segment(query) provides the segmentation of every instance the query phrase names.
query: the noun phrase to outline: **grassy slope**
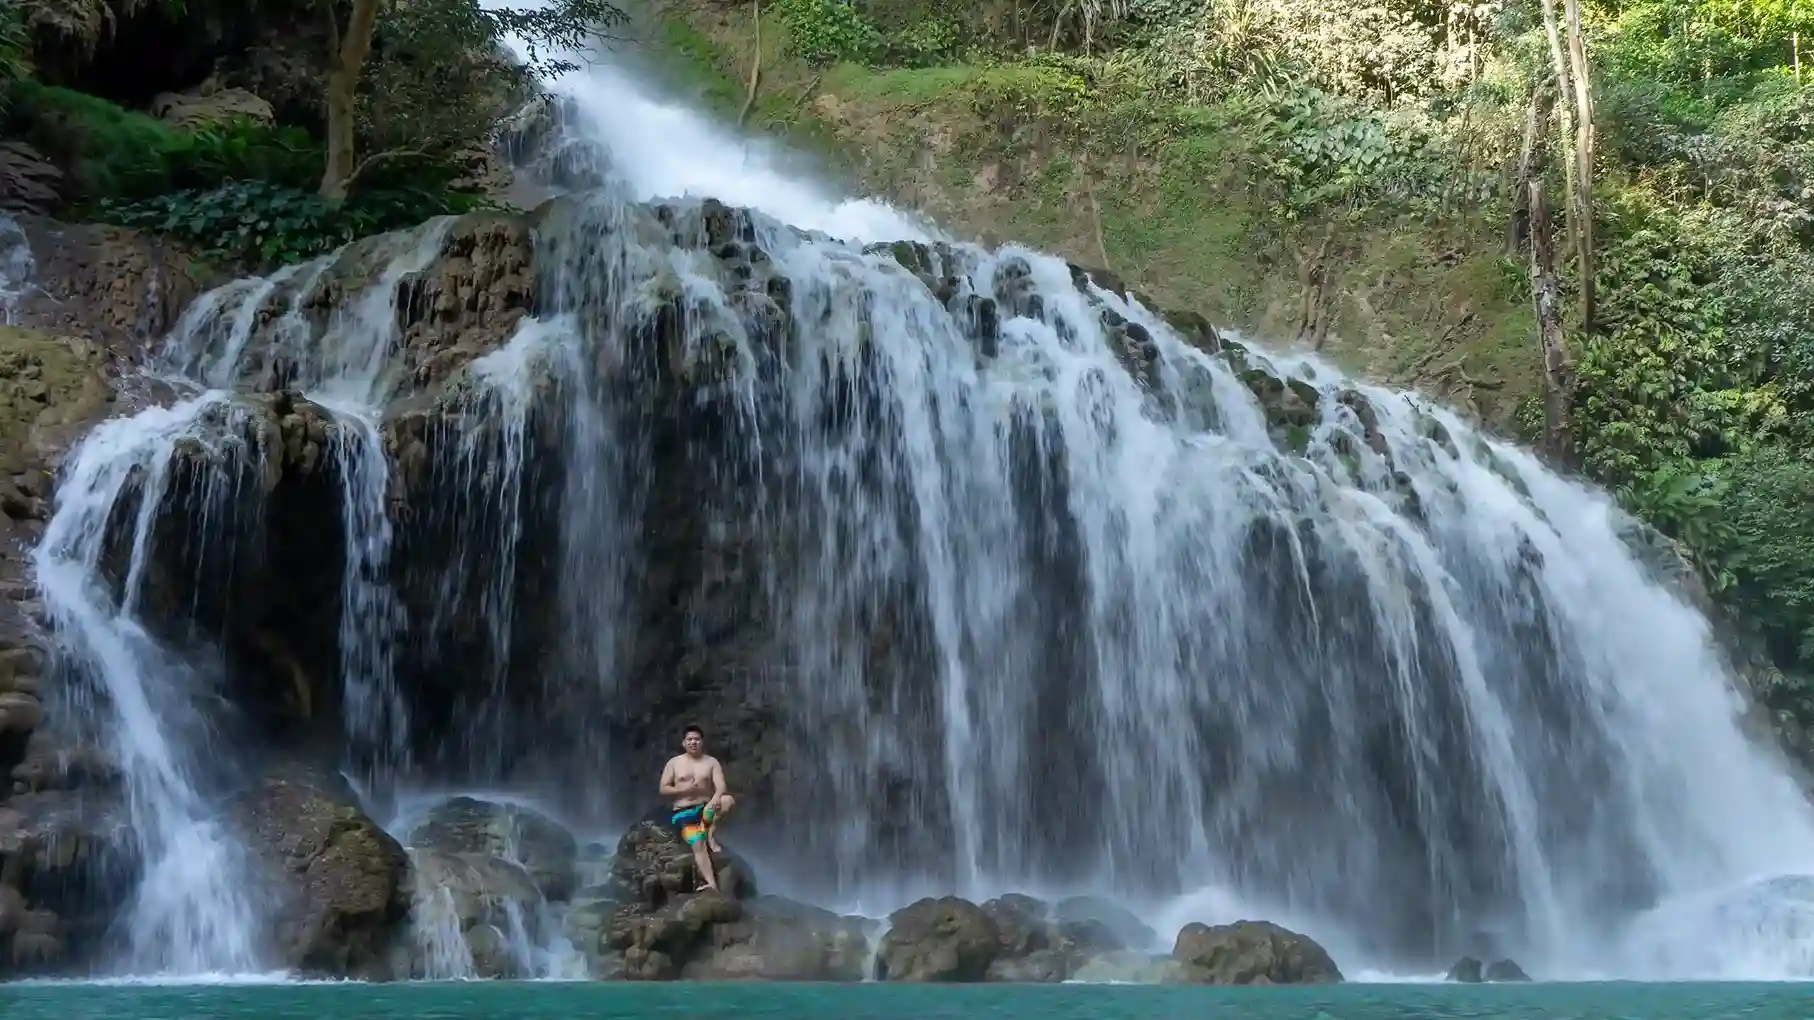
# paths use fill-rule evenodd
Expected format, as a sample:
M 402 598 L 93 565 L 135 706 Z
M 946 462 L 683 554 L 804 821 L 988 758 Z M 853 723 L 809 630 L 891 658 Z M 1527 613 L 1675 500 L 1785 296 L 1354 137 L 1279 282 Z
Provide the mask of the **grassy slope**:
M 1287 224 L 1247 182 L 1240 136 L 1208 110 L 1105 97 L 1058 68 L 1018 65 L 877 70 L 847 64 L 817 71 L 790 57 L 782 25 L 763 18 L 762 84 L 748 123 L 825 153 L 869 187 L 936 216 L 950 229 L 986 240 L 1018 240 L 1110 268 L 1168 307 L 1196 309 L 1217 321 L 1284 344 L 1304 335 L 1312 267 L 1324 266 L 1328 357 L 1381 381 L 1409 384 L 1475 407 L 1488 421 L 1502 425 L 1539 380 L 1523 274 L 1499 256 L 1499 226 L 1456 218 L 1441 223 L 1332 220 Z M 720 111 L 735 117 L 744 105 L 752 39 L 749 7 L 702 0 L 669 0 L 655 36 L 676 71 Z

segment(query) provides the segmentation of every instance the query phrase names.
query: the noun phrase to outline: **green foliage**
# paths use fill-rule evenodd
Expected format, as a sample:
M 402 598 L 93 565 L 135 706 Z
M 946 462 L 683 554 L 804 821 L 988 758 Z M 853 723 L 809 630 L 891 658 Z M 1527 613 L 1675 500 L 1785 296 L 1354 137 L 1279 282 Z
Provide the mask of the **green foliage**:
M 362 148 L 368 152 L 407 150 L 442 158 L 483 138 L 497 121 L 526 102 L 537 80 L 571 71 L 578 67 L 570 56 L 625 20 L 622 11 L 607 0 L 559 0 L 531 9 L 482 4 L 476 0 L 434 0 L 390 6 L 378 23 L 373 58 L 361 90 L 360 131 Z M 517 60 L 507 59 L 502 50 L 505 38 L 514 38 L 521 45 Z
M 319 145 L 301 128 L 277 128 L 245 120 L 186 129 L 122 108 L 103 99 L 71 90 L 25 82 L 16 89 L 18 101 L 7 123 L 18 134 L 72 167 L 80 199 L 140 199 L 172 190 L 211 186 L 233 178 L 257 179 L 295 186 L 306 186 L 319 175 L 323 159 Z
M 14 90 L 30 76 L 29 40 L 22 9 L 10 4 L 0 10 L 0 116 L 5 116 L 12 103 Z
M 1789 669 L 1804 669 L 1814 663 L 1814 544 L 1809 535 L 1808 508 L 1814 505 L 1814 462 L 1800 451 L 1768 445 L 1718 462 L 1720 531 L 1702 548 L 1705 554 L 1738 579 L 1732 595 L 1743 615 L 1771 637 L 1776 660 Z
M 433 216 L 470 211 L 480 205 L 477 197 L 422 189 L 362 189 L 340 206 L 331 206 L 312 189 L 242 179 L 211 188 L 177 191 L 138 201 L 104 201 L 98 212 L 108 221 L 167 234 L 193 245 L 205 259 L 257 268 L 302 261 L 369 234 L 413 226 Z
M 1237 105 L 1237 114 L 1260 167 L 1279 187 L 1278 213 L 1290 221 L 1331 209 L 1357 211 L 1387 201 L 1406 211 L 1423 212 L 1464 180 L 1429 135 L 1414 124 L 1394 123 L 1378 112 L 1309 87 L 1274 96 L 1258 96 Z
M 809 63 L 828 64 L 841 61 L 864 62 L 880 58 L 885 51 L 884 37 L 872 21 L 849 0 L 779 0 L 775 9 L 786 28 L 793 52 Z
M 1800 0 L 1629 0 L 1602 4 L 1605 24 L 1597 51 L 1608 64 L 1633 76 L 1675 84 L 1714 88 L 1721 79 L 1764 71 L 1791 62 L 1793 33 L 1814 34 L 1814 5 Z

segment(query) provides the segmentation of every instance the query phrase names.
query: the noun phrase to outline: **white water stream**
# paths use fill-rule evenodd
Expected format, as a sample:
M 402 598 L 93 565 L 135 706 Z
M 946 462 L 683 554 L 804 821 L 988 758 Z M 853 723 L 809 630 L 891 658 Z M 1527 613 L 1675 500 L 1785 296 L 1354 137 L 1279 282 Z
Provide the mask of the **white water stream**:
M 586 368 L 619 353 L 658 280 L 682 294 L 691 356 L 730 336 L 729 385 L 747 418 L 721 458 L 764 478 L 778 449 L 793 457 L 787 499 L 758 511 L 811 552 L 770 580 L 800 728 L 816 734 L 812 802 L 794 805 L 804 867 L 776 867 L 807 894 L 882 909 L 898 890 L 938 888 L 899 848 L 915 838 L 941 843 L 957 891 L 1104 889 L 1143 905 L 1158 928 L 1252 912 L 1300 927 L 1364 965 L 1380 936 L 1456 954 L 1488 941 L 1548 976 L 1814 977 L 1814 926 L 1800 875 L 1814 874 L 1814 813 L 1768 753 L 1747 743 L 1735 720 L 1741 708 L 1702 618 L 1651 580 L 1626 546 L 1608 500 L 1409 396 L 1348 382 L 1326 365 L 1280 358 L 1273 368 L 1317 393 L 1316 417 L 1282 436 L 1238 373 L 1126 298 L 1075 284 L 1064 262 L 1023 248 L 948 248 L 952 301 L 986 296 L 1000 305 L 999 349 L 979 358 L 977 326 L 868 242 L 935 236 L 936 230 L 877 201 L 841 199 L 778 169 L 771 155 L 608 61 L 555 83 L 580 112 L 579 139 L 607 157 L 616 184 L 555 230 L 567 247 L 547 274 L 547 315 L 472 368 L 501 431 L 502 461 L 467 458 L 478 495 L 504 508 L 483 541 L 508 561 L 525 537 L 519 504 L 532 373 L 549 367 L 570 382 L 564 498 L 563 544 L 568 683 L 620 686 L 614 636 L 628 626 L 616 594 L 637 558 L 613 461 L 630 454 Z M 407 771 L 411 720 L 392 662 L 411 632 L 391 585 L 392 527 L 378 414 L 397 386 L 391 352 L 397 286 L 435 254 L 445 223 L 397 239 L 383 274 L 316 337 L 294 303 L 326 263 L 230 285 L 200 299 L 171 336 L 159 369 L 200 395 L 102 424 L 70 456 L 36 570 L 66 658 L 114 738 L 147 871 L 124 925 L 124 973 L 259 972 L 260 905 L 245 896 L 237 845 L 215 818 L 206 664 L 151 640 L 141 616 L 147 558 L 175 467 L 195 443 L 220 442 L 234 381 L 282 371 L 335 417 L 347 551 L 338 641 L 350 744 L 380 770 Z M 705 195 L 761 211 L 755 239 L 787 281 L 796 357 L 771 385 L 737 285 L 707 253 L 673 245 L 640 200 Z M 424 887 L 417 917 L 437 973 L 468 973 L 467 960 Z M 1102 307 L 1152 337 L 1155 375 L 1145 386 L 1124 367 Z M 876 665 L 866 641 L 875 618 L 900 611 L 912 658 Z M 514 577 L 489 574 L 485 615 L 501 658 L 512 625 Z M 260 308 L 287 296 L 274 343 L 247 345 Z M 853 394 L 862 409 L 828 429 L 823 408 Z M 912 791 L 904 808 L 877 798 L 882 774 Z

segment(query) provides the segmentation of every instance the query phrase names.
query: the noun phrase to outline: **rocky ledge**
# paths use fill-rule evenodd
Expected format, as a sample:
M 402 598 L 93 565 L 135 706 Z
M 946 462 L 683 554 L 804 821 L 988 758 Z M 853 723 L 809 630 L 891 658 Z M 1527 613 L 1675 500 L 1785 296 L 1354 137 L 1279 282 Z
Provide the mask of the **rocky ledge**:
M 1337 965 L 1315 941 L 1270 923 L 1244 920 L 1216 926 L 1192 923 L 1179 932 L 1169 955 L 1150 951 L 1157 934 L 1130 912 L 1109 901 L 1080 896 L 1053 904 L 1013 893 L 978 904 L 958 897 L 924 898 L 881 920 L 847 916 L 761 891 L 747 862 L 729 853 L 714 856 L 723 891 L 699 893 L 692 855 L 662 818 L 650 817 L 632 824 L 613 847 L 579 845 L 562 827 L 529 808 L 461 797 L 434 808 L 408 833 L 409 876 L 396 869 L 396 854 L 383 839 L 353 842 L 367 863 L 339 862 L 363 882 L 394 882 L 394 896 L 413 884 L 416 914 L 407 920 L 366 909 L 361 918 L 389 917 L 394 926 L 390 974 L 397 977 L 444 977 L 448 959 L 478 977 L 532 977 L 522 947 L 564 942 L 583 960 L 585 975 L 597 979 L 966 982 L 1055 982 L 1075 979 L 1216 984 L 1328 983 L 1343 980 Z M 358 898 L 372 909 L 395 901 L 374 889 Z M 336 904 L 350 885 L 337 885 L 322 898 Z M 348 924 L 351 944 L 365 944 L 361 928 Z

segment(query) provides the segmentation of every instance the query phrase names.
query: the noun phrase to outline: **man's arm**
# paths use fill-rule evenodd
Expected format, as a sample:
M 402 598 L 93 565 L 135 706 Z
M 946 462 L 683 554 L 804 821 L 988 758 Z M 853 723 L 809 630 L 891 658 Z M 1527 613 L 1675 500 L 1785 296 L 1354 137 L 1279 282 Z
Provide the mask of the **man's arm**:
M 671 759 L 664 765 L 659 784 L 660 795 L 672 797 L 681 795 L 684 791 L 675 784 L 675 762 Z

